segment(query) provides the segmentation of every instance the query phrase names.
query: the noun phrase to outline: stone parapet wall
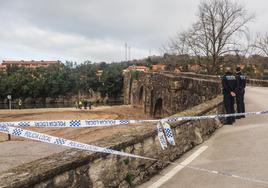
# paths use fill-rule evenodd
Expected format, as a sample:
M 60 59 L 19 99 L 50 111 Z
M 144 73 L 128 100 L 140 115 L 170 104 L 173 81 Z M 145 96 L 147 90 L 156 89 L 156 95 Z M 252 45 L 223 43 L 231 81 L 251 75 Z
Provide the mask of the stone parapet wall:
M 251 85 L 249 86 L 263 87 L 268 87 L 268 80 L 264 80 L 254 79 L 248 79 L 247 82 L 247 84 Z
M 140 73 L 138 79 L 132 79 L 130 73 L 124 76 L 124 104 L 130 104 L 134 106 L 139 106 L 143 107 L 145 113 L 152 116 L 157 118 L 169 116 L 176 113 L 204 102 L 210 100 L 215 97 L 221 93 L 221 87 L 220 80 L 217 80 L 205 77 L 196 77 L 189 74 L 178 74 L 178 75 L 163 73 Z
M 81 188 L 88 187 L 102 188 L 107 187 L 128 187 L 135 186 L 144 182 L 169 164 L 161 162 L 161 160 L 166 161 L 172 161 L 179 158 L 182 154 L 209 138 L 217 128 L 221 127 L 221 122 L 214 119 L 208 120 L 178 122 L 171 125 L 177 146 L 171 146 L 166 150 L 161 150 L 154 124 L 149 124 L 137 126 L 130 132 L 121 136 L 115 135 L 110 137 L 105 140 L 101 140 L 95 143 L 96 145 L 110 147 L 114 149 L 134 154 L 160 159 L 160 161 L 151 161 L 98 153 L 92 153 L 73 149 L 69 149 L 57 154 L 23 165 L 7 171 L 0 174 L 0 188 L 6 188 L 11 187 L 15 188 L 24 187 L 46 188 L 53 187 L 57 188 L 64 187 L 77 187 Z M 178 114 L 175 116 L 190 116 L 222 113 L 222 97 L 215 98 Z
M 189 77 L 193 78 L 197 78 L 210 80 L 211 79 L 217 81 L 221 80 L 220 79 L 220 77 L 216 75 L 211 75 L 199 74 L 192 72 L 182 72 L 178 73 L 175 75 Z M 166 73 L 168 73 L 167 71 Z
M 199 74 L 188 72 L 184 72 L 176 74 L 179 75 L 189 77 L 195 78 L 210 79 L 217 81 L 221 81 L 220 76 L 212 75 L 207 75 Z M 262 87 L 268 87 L 268 80 L 255 79 L 247 78 L 247 84 L 251 86 Z

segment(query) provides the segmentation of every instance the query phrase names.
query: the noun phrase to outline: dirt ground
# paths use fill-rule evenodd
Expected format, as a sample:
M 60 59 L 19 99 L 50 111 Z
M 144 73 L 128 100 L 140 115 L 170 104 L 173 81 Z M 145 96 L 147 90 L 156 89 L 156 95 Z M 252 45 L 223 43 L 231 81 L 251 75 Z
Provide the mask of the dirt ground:
M 87 119 L 152 119 L 143 114 L 143 110 L 140 108 L 134 108 L 130 106 L 122 106 L 106 106 L 93 108 L 92 110 L 82 110 L 71 108 L 61 108 L 39 109 L 8 110 L 0 110 L 0 122 L 15 121 L 44 120 L 56 120 Z M 6 134 L 0 133 L 0 173 L 16 166 L 36 160 L 64 150 L 69 148 L 56 145 L 25 139 L 20 137 L 12 136 L 11 141 L 7 141 L 8 137 Z M 118 125 L 118 126 L 91 128 L 66 128 L 29 127 L 24 129 L 28 129 L 48 134 L 86 143 L 93 143 L 98 140 L 113 136 L 123 136 L 126 134 L 135 132 L 139 133 L 142 125 Z
M 0 122 L 15 121 L 43 120 L 56 120 L 87 119 L 151 119 L 151 118 L 143 114 L 143 110 L 140 108 L 134 108 L 130 106 L 123 105 L 121 106 L 108 106 L 96 107 L 90 110 L 83 110 L 72 108 L 58 108 L 36 109 L 9 110 L 0 110 Z M 116 134 L 120 133 L 124 134 L 130 131 L 129 125 L 121 126 L 104 127 L 90 128 L 52 128 L 32 127 L 27 129 L 48 134 L 65 138 L 77 141 L 88 143 Z M 12 141 L 26 141 L 27 139 L 22 138 L 13 136 L 11 138 Z M 0 133 L 0 141 L 4 142 L 7 141 L 7 135 Z M 134 126 L 141 126 L 139 125 L 131 125 L 133 131 Z

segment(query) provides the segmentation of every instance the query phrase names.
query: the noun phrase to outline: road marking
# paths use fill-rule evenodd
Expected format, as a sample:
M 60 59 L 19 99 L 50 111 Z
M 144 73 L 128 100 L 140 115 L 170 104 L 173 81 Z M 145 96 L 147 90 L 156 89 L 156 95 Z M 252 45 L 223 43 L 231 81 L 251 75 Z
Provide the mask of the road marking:
M 243 176 L 239 176 L 234 174 L 232 174 L 228 172 L 224 172 L 212 170 L 207 169 L 203 168 L 196 167 L 188 165 L 184 167 L 199 171 L 215 174 L 221 176 L 231 177 L 234 178 L 239 179 L 245 181 L 251 182 L 264 184 L 268 185 L 268 181 L 256 179 L 257 178 L 251 178 Z
M 162 177 L 156 182 L 149 186 L 148 188 L 157 188 L 161 186 L 162 185 L 176 174 L 186 166 L 189 164 L 203 152 L 209 147 L 207 146 L 203 146 L 201 147 L 195 152 L 181 163 L 179 164 L 166 174 Z

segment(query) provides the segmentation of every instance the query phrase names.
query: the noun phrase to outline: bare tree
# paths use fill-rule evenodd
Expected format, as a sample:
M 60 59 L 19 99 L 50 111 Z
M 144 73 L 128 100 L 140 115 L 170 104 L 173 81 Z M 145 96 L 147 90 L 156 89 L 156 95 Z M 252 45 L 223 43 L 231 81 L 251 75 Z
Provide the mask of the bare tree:
M 183 50 L 190 54 L 195 56 L 199 58 L 199 59 L 204 58 L 206 59 L 206 63 L 200 61 L 200 65 L 201 64 L 206 67 L 208 73 L 213 73 L 217 71 L 220 57 L 227 53 L 233 52 L 237 52 L 239 43 L 240 37 L 247 32 L 246 24 L 254 19 L 254 15 L 249 15 L 245 7 L 239 4 L 233 0 L 205 0 L 200 3 L 198 10 L 198 20 L 191 27 L 188 31 L 181 33 L 171 40 L 170 47 L 174 52 L 175 48 L 179 52 Z
M 264 34 L 266 35 L 261 36 L 260 34 L 257 36 L 255 41 L 253 45 L 252 45 L 254 50 L 256 50 L 254 51 L 260 55 L 262 55 L 267 57 L 268 55 L 268 33 Z
M 189 47 L 187 39 L 188 35 L 188 33 L 184 32 L 180 33 L 177 33 L 176 37 L 175 37 L 171 39 L 170 38 L 170 42 L 169 47 L 172 52 L 176 54 L 183 55 L 189 53 Z

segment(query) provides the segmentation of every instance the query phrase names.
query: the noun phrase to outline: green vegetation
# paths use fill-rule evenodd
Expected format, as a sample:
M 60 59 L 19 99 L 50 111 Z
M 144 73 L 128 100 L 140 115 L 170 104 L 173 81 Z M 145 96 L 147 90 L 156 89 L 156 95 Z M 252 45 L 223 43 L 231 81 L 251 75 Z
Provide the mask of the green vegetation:
M 135 177 L 134 174 L 133 174 L 129 172 L 128 172 L 125 178 L 126 182 L 128 182 L 129 185 L 132 185 L 132 183 Z
M 123 87 L 123 83 L 122 68 L 125 66 L 121 66 L 115 63 L 108 66 L 104 67 L 103 72 L 101 79 L 101 84 L 98 89 L 102 94 L 103 95 L 107 95 L 111 97 L 118 98 L 116 97 L 120 96 Z
M 113 63 L 109 64 L 103 63 L 92 63 L 87 61 L 82 64 L 74 66 L 76 64 L 72 62 L 67 62 L 64 64 L 51 65 L 47 67 L 39 67 L 35 69 L 24 67 L 10 66 L 4 71 L 0 71 L 0 100 L 5 99 L 8 94 L 12 94 L 13 99 L 23 98 L 21 99 L 30 98 L 40 98 L 44 99 L 48 97 L 55 98 L 61 96 L 71 96 L 76 95 L 79 93 L 86 93 L 90 90 L 101 92 L 102 95 L 114 98 L 121 96 L 123 81 L 122 70 L 126 68 L 127 64 L 121 63 Z M 103 74 L 98 74 L 99 70 L 103 70 Z
M 128 165 L 130 161 L 129 160 L 128 158 L 123 160 L 125 165 Z
M 141 72 L 140 71 L 136 71 L 135 70 L 131 71 L 131 78 L 134 80 L 138 80 L 139 78 L 139 76 Z

